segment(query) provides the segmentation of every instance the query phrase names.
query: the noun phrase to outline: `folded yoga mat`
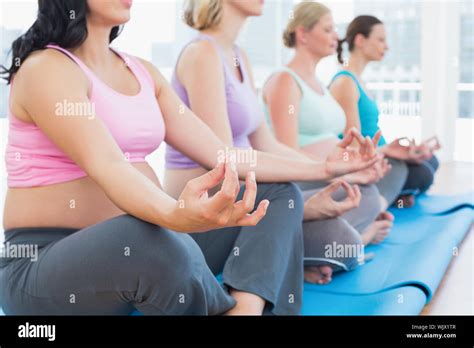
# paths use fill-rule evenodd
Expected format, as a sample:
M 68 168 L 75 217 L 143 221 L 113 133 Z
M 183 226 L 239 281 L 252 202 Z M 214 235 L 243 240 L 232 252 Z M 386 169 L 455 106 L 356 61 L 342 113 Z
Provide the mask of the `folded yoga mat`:
M 303 297 L 303 304 L 302 315 L 418 315 L 421 311 L 426 303 L 426 294 L 419 288 L 410 286 L 406 286 L 381 292 L 376 294 L 348 295 L 335 294 L 312 291 L 306 288 Z

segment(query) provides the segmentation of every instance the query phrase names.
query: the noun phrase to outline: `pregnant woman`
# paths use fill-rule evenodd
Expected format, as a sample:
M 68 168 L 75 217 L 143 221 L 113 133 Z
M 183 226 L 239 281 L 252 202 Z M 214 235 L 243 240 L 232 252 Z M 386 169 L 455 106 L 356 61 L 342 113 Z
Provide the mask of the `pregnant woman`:
M 250 64 L 243 50 L 235 44 L 241 28 L 249 17 L 262 15 L 263 2 L 259 0 L 233 1 L 210 0 L 206 1 L 188 1 L 184 12 L 186 24 L 200 31 L 185 47 L 177 62 L 172 81 L 172 85 L 186 107 L 190 107 L 229 147 L 237 146 L 245 153 L 257 152 L 269 161 L 256 163 L 258 181 L 279 181 L 282 176 L 293 181 L 318 182 L 325 190 L 309 191 L 305 194 L 304 216 L 305 280 L 315 283 L 328 283 L 331 279 L 332 268 L 350 270 L 357 267 L 360 255 L 352 254 L 338 257 L 328 252 L 327 247 L 335 244 L 363 247 L 359 234 L 343 220 L 337 217 L 347 212 L 352 215 L 354 223 L 362 229 L 373 221 L 379 213 L 380 205 L 377 199 L 378 192 L 375 187 L 366 190 L 339 180 L 328 186 L 326 181 L 340 175 L 366 168 L 368 164 L 356 163 L 366 157 L 370 162 L 375 150 L 371 139 L 362 138 L 358 132 L 350 133 L 318 162 L 277 141 L 268 128 L 255 91 Z M 177 198 L 186 182 L 203 174 L 205 168 L 176 147 L 168 146 L 166 156 L 165 190 Z M 229 241 L 214 233 L 193 235 L 203 250 L 210 265 L 215 263 L 214 253 L 218 250 L 229 247 Z M 357 143 L 362 144 L 361 151 L 354 153 L 347 145 L 351 142 L 350 137 L 354 137 Z M 265 164 L 273 171 L 265 179 L 257 170 Z M 340 167 L 337 174 L 326 175 L 325 165 Z M 358 211 L 352 209 L 360 204 L 365 208 Z M 315 168 L 309 171 L 308 166 Z
M 111 49 L 109 45 L 119 34 L 119 27 L 130 20 L 131 0 L 40 0 L 38 16 L 32 27 L 13 43 L 13 63 L 4 72 L 11 88 L 7 153 L 8 189 L 3 222 L 7 246 L 34 246 L 38 251 L 36 259 L 11 257 L 0 259 L 0 303 L 6 314 L 81 314 L 126 315 L 137 309 L 144 314 L 262 314 L 265 306 L 275 314 L 296 314 L 300 312 L 303 280 L 303 249 L 301 227 L 303 204 L 300 192 L 293 184 L 287 184 L 290 174 L 276 176 L 266 157 L 258 157 L 257 176 L 263 180 L 271 179 L 282 183 L 256 187 L 255 175 L 247 164 L 218 163 L 218 154 L 226 149 L 226 145 L 188 109 L 182 110 L 180 101 L 158 70 L 148 62 Z M 161 145 L 163 139 L 206 168 L 202 175 L 186 183 L 177 200 L 164 193 L 157 177 L 144 158 Z M 224 288 L 217 282 L 199 247 L 187 233 L 207 232 L 225 240 L 244 241 L 237 255 L 232 248 L 213 250 L 216 262 L 213 266 L 224 271 Z M 218 192 L 210 198 L 206 192 L 220 184 Z M 303 168 L 309 173 L 316 168 L 309 165 Z M 245 188 L 240 189 L 239 178 L 245 181 Z M 289 160 L 285 164 L 291 167 L 297 162 Z
M 338 42 L 338 60 L 343 65 L 343 44 L 347 42 L 350 53 L 346 66 L 334 76 L 330 91 L 345 111 L 346 121 L 346 132 L 356 126 L 364 136 L 371 136 L 379 130 L 378 122 L 379 118 L 379 112 L 376 102 L 367 90 L 362 75 L 369 63 L 379 61 L 383 59 L 388 48 L 384 24 L 374 16 L 358 16 L 348 26 L 345 38 Z M 435 173 L 439 165 L 437 158 L 432 154 L 441 147 L 435 138 L 417 145 L 411 141 L 409 146 L 403 146 L 399 139 L 387 144 L 382 136 L 380 143 L 380 150 L 392 162 L 403 163 L 408 169 L 407 178 L 398 193 L 419 193 L 427 191 L 433 182 Z M 392 192 L 394 188 L 390 182 L 386 181 L 379 185 L 380 192 Z M 413 205 L 413 198 L 411 194 L 401 196 L 405 206 Z
M 326 156 L 339 141 L 338 136 L 345 131 L 346 120 L 344 112 L 328 90 L 316 76 L 316 68 L 322 58 L 336 54 L 337 38 L 334 22 L 329 8 L 317 2 L 305 1 L 295 6 L 292 17 L 283 35 L 285 45 L 294 50 L 294 55 L 288 64 L 275 72 L 263 87 L 263 98 L 265 110 L 276 137 L 281 142 L 306 155 L 316 159 Z M 384 161 L 379 167 L 346 175 L 344 179 L 351 183 L 363 185 L 362 190 L 370 192 L 370 184 L 376 183 L 381 193 L 380 200 L 384 211 L 398 195 L 406 179 L 406 168 L 403 162 L 392 162 L 392 167 Z M 365 206 L 360 206 L 349 214 L 341 216 L 352 230 L 357 229 L 361 234 L 364 244 L 379 243 L 388 235 L 394 217 L 385 211 L 380 214 L 377 220 L 365 229 L 361 229 L 354 218 L 366 215 Z M 384 190 L 380 190 L 380 183 L 387 183 L 381 187 L 389 187 Z

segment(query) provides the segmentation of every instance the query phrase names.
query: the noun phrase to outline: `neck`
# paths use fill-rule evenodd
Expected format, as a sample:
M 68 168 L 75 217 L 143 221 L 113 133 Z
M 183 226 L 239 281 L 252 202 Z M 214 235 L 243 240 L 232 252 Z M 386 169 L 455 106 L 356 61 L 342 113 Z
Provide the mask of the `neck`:
M 233 51 L 234 45 L 237 40 L 239 34 L 241 29 L 246 21 L 247 17 L 243 15 L 232 7 L 226 2 L 224 2 L 222 16 L 220 24 L 215 28 L 203 30 L 202 33 L 212 36 L 219 44 L 225 51 Z
M 316 72 L 316 68 L 322 57 L 311 54 L 308 50 L 301 48 L 296 48 L 295 54 L 293 58 L 287 66 L 299 72 L 304 76 L 315 76 Z
M 350 56 L 348 63 L 347 70 L 348 70 L 354 73 L 358 76 L 360 77 L 362 74 L 365 68 L 369 62 L 367 59 L 360 54 L 356 53 L 352 53 Z
M 111 28 L 104 26 L 97 26 L 93 25 L 88 22 L 87 25 L 88 34 L 86 40 L 79 47 L 75 49 L 73 53 L 78 56 L 87 64 L 91 66 L 104 66 L 110 62 L 110 58 L 113 53 L 111 51 L 109 47 L 109 40 Z

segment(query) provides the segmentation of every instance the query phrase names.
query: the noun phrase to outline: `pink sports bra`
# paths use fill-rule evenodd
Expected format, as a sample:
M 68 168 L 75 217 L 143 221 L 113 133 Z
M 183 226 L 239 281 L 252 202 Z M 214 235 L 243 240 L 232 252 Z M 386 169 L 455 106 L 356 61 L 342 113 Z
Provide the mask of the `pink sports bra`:
M 124 95 L 114 90 L 102 81 L 78 58 L 68 51 L 56 45 L 47 45 L 46 47 L 58 50 L 70 57 L 84 72 L 90 83 L 90 101 L 94 107 L 95 115 L 100 118 L 107 128 L 128 160 L 133 163 L 140 162 L 145 162 L 145 157 L 158 148 L 165 136 L 165 126 L 161 111 L 155 96 L 154 81 L 146 69 L 136 58 L 115 51 L 126 63 L 140 84 L 140 92 L 133 96 Z M 8 177 L 8 186 L 14 188 L 22 188 L 43 186 L 67 182 L 87 176 L 85 172 L 52 142 L 36 124 L 26 123 L 16 117 L 9 110 L 9 132 L 5 158 Z

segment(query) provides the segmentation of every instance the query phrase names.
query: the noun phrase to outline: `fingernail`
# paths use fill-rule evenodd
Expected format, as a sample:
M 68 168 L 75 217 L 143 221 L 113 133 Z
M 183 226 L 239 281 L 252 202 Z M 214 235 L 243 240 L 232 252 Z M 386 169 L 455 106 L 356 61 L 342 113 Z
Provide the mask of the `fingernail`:
M 231 161 L 230 164 L 231 170 L 235 172 L 236 172 L 237 168 L 236 170 L 236 166 L 235 162 Z

